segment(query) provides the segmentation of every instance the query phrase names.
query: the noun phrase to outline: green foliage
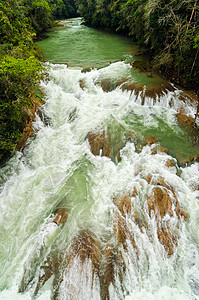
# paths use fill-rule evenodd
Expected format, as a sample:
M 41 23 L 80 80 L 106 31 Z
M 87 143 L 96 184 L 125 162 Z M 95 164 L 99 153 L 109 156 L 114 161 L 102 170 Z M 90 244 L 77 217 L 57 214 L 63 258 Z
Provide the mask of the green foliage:
M 12 152 L 15 146 L 21 135 L 22 126 L 28 116 L 25 112 L 25 107 L 30 107 L 31 103 L 30 99 L 34 90 L 36 82 L 37 84 L 41 78 L 42 74 L 42 67 L 40 62 L 33 56 L 26 58 L 15 58 L 6 54 L 0 61 L 0 158 Z
M 197 90 L 199 82 L 199 8 L 198 0 L 188 0 L 184 1 L 180 0 L 76 0 L 80 14 L 84 17 L 86 24 L 92 26 L 112 29 L 118 32 L 122 32 L 134 38 L 142 45 L 148 48 L 154 60 L 155 69 L 161 69 L 167 74 L 176 78 L 178 82 L 189 88 Z
M 2 0 L 0 4 L 0 45 L 4 44 L 4 46 L 9 44 L 9 48 L 22 44 L 27 44 L 31 43 L 32 39 L 35 35 L 31 28 L 28 18 L 25 14 L 23 10 L 21 10 L 18 4 L 18 1 L 12 0 Z
M 52 12 L 50 7 L 48 1 L 44 0 L 34 0 L 36 1 L 28 0 L 21 0 L 24 10 L 28 17 L 31 25 L 34 29 L 37 35 L 40 34 L 50 27 L 52 22 Z
M 46 1 L 9 0 L 1 0 L 0 5 L 0 91 L 0 159 L 12 153 L 21 135 L 27 117 L 27 108 L 31 106 L 31 96 L 34 94 L 35 86 L 42 76 L 42 67 L 39 59 L 43 59 L 43 54 L 41 48 L 33 44 L 33 40 L 38 32 L 42 31 L 50 25 L 51 16 L 50 15 L 50 7 Z
M 193 48 L 196 49 L 198 49 L 199 47 L 199 34 L 198 36 L 194 38 L 194 44 Z
M 75 0 L 50 0 L 50 2 L 49 2 L 52 9 L 54 18 L 58 19 L 69 18 L 76 17 L 77 15 L 77 10 L 76 5 L 74 1 Z

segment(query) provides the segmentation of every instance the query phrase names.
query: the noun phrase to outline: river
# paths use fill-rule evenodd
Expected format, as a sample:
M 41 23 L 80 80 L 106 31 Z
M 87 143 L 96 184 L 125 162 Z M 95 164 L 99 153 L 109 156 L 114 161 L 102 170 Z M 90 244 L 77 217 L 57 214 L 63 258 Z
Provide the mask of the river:
M 0 300 L 51 300 L 192 300 L 199 300 L 199 162 L 186 163 L 198 152 L 198 140 L 178 124 L 177 116 L 180 111 L 193 118 L 196 110 L 195 104 L 183 91 L 154 74 L 136 71 L 131 65 L 134 60 L 146 60 L 144 56 L 139 56 L 139 49 L 127 38 L 85 27 L 80 18 L 62 21 L 64 27 L 49 32 L 50 38 L 39 42 L 45 52 L 47 59 L 48 77 L 40 84 L 45 94 L 46 102 L 33 125 L 35 133 L 28 141 L 24 150 L 16 153 L 0 171 Z M 85 71 L 90 66 L 90 72 Z

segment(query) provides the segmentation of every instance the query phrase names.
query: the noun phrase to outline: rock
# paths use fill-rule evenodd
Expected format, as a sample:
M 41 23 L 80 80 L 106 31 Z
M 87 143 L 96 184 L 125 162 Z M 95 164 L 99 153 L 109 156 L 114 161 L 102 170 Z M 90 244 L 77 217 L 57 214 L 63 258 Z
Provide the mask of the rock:
M 111 91 L 111 86 L 112 84 L 111 79 L 103 79 L 105 80 L 101 80 L 100 86 L 101 84 L 102 89 L 104 92 L 108 92 Z
M 105 156 L 109 158 L 114 162 L 117 163 L 120 159 L 120 151 L 125 145 L 127 141 L 124 136 L 123 129 L 124 128 L 117 128 L 119 127 L 113 128 L 115 127 L 111 125 L 108 129 L 106 134 L 105 131 L 101 132 L 89 132 L 87 136 L 90 147 L 90 149 L 93 154 L 94 155 L 98 155 Z
M 138 191 L 136 187 L 134 187 L 133 190 L 132 196 L 135 197 L 136 197 L 136 196 L 138 193 Z
M 145 178 L 148 183 L 154 186 L 152 195 L 147 197 L 147 202 L 149 214 L 150 217 L 152 217 L 154 213 L 157 226 L 157 234 L 161 244 L 163 245 L 166 252 L 168 256 L 172 255 L 174 252 L 174 248 L 177 244 L 177 235 L 174 230 L 170 229 L 170 218 L 176 215 L 178 219 L 178 223 L 182 222 L 180 221 L 182 216 L 186 222 L 186 214 L 184 210 L 179 205 L 179 203 L 175 193 L 172 187 L 166 184 L 161 177 L 155 180 L 153 179 L 151 173 Z M 169 217 L 166 222 L 163 220 L 165 215 Z
M 118 195 L 114 198 L 114 203 L 117 207 L 121 213 L 124 218 L 126 215 L 130 216 L 132 207 L 131 206 L 131 199 L 129 195 L 130 194 L 127 194 L 122 196 Z
M 134 132 L 127 132 L 125 135 L 126 139 L 131 141 L 136 142 L 137 140 L 136 136 L 135 138 L 134 136 Z
M 125 250 L 127 250 L 127 240 L 129 240 L 136 251 L 137 253 L 137 247 L 134 238 L 133 234 L 130 230 L 127 223 L 127 218 L 130 218 L 132 208 L 131 199 L 128 193 L 125 195 L 117 195 L 114 199 L 114 203 L 118 209 L 119 211 L 120 212 L 116 212 L 115 216 L 114 227 L 114 232 L 118 241 L 119 244 L 122 245 Z
M 122 277 L 126 269 L 126 265 L 123 257 L 122 254 L 113 244 L 107 243 L 105 246 L 103 253 L 104 255 L 104 266 L 102 272 L 100 283 L 101 293 L 101 299 L 104 300 L 110 300 L 111 298 L 109 294 L 109 289 L 110 285 L 115 286 L 115 288 L 118 289 L 118 283 L 119 283 L 121 288 L 122 288 Z M 117 282 L 115 282 L 116 277 L 117 278 Z M 117 283 L 117 286 L 114 285 Z M 119 282 L 118 281 L 119 278 Z
M 80 88 L 83 89 L 84 89 L 86 84 L 85 81 L 86 80 L 80 79 L 79 82 Z
M 145 143 L 148 145 L 155 144 L 156 142 L 156 138 L 153 136 L 149 136 L 145 138 Z
M 180 125 L 189 130 L 192 138 L 194 141 L 193 142 L 194 144 L 198 144 L 199 142 L 198 138 L 199 134 L 199 125 L 198 127 L 194 120 L 193 118 L 182 113 L 179 113 L 175 116 L 177 116 L 177 120 Z M 195 136 L 195 139 L 193 139 L 194 138 Z
M 84 267 L 84 263 L 91 262 L 92 270 L 92 278 L 91 289 L 92 287 L 94 278 L 94 274 L 100 277 L 100 268 L 101 254 L 100 245 L 95 235 L 88 231 L 82 231 L 75 239 L 69 250 L 69 254 L 67 256 L 67 244 L 66 249 L 62 249 L 62 251 L 55 250 L 52 254 L 51 252 L 40 268 L 40 270 L 34 294 L 34 298 L 44 285 L 49 278 L 54 274 L 52 298 L 56 300 L 60 299 L 61 285 L 67 272 L 69 278 L 72 270 L 73 273 L 73 267 L 75 272 L 78 272 L 77 276 L 82 273 Z M 70 277 L 68 282 L 67 280 L 68 298 L 71 299 L 77 299 L 77 294 L 80 287 L 74 286 Z
M 15 150 L 20 151 L 18 150 L 23 150 L 25 146 L 25 144 L 29 137 L 33 135 L 34 133 L 32 126 L 32 122 L 34 122 L 36 118 L 36 116 L 35 114 L 44 102 L 44 101 L 41 102 L 40 100 L 34 97 L 32 97 L 31 100 L 31 108 L 27 107 L 28 108 L 24 108 L 24 112 L 27 117 L 25 122 L 22 127 L 22 137 L 18 142 L 16 147 Z
M 106 137 L 105 135 L 104 143 L 102 149 L 102 156 L 105 156 L 111 158 L 109 159 L 113 159 L 112 151 L 111 140 L 110 142 L 110 137 L 108 134 Z
M 58 208 L 56 214 L 55 219 L 54 217 L 53 222 L 57 224 L 58 225 L 64 224 L 66 221 L 68 217 L 68 214 L 66 208 Z
M 103 273 L 101 277 L 100 283 L 101 291 L 101 298 L 104 300 L 108 300 L 110 299 L 109 294 L 109 287 L 112 283 L 113 286 L 115 282 L 115 253 L 113 245 L 106 245 L 105 250 L 105 265 Z
M 175 167 L 175 166 L 174 162 L 170 159 L 168 159 L 165 165 L 166 165 L 166 167 L 170 168 L 171 167 Z
M 63 270 L 65 265 L 66 268 L 66 262 L 60 260 L 59 254 L 54 252 L 55 253 L 50 253 L 47 258 L 42 265 L 41 265 L 39 274 L 34 292 L 34 297 L 36 297 L 41 289 L 44 285 L 52 276 L 58 272 L 58 270 Z M 53 284 L 55 288 L 54 282 L 55 283 L 57 283 L 56 279 L 57 279 L 55 275 L 55 279 Z M 62 266 L 62 268 L 59 267 Z
M 180 124 L 189 128 L 192 129 L 195 124 L 194 119 L 191 117 L 181 113 L 179 113 L 175 116 L 177 116 L 177 120 Z M 197 128 L 197 125 L 196 126 Z
M 93 276 L 94 276 L 95 271 L 99 277 L 100 264 L 101 258 L 101 253 L 100 246 L 99 242 L 94 234 L 87 230 L 88 231 L 82 231 L 75 239 L 75 240 L 70 249 L 69 256 L 69 261 L 68 259 L 69 264 L 68 268 L 72 268 L 74 263 L 75 259 L 79 259 L 82 265 L 87 261 L 85 260 L 90 260 L 92 264 L 92 268 Z
M 125 82 L 122 84 L 122 88 L 123 92 L 125 90 L 129 91 L 134 92 L 135 96 L 137 96 L 138 98 L 138 96 L 142 91 L 143 93 L 144 87 L 144 85 L 143 84 L 139 84 L 134 82 Z
M 100 155 L 108 157 L 112 159 L 112 150 L 110 141 L 110 137 L 109 136 L 105 136 L 105 132 L 104 131 L 101 133 L 92 133 L 92 132 L 88 134 L 88 139 L 91 150 L 91 151 L 93 154 L 94 155 Z
M 33 123 L 34 119 L 30 119 L 25 122 L 24 127 L 22 133 L 22 137 L 18 142 L 16 147 L 15 150 L 19 151 L 24 149 L 26 141 L 27 141 L 29 137 L 31 137 L 34 133 L 32 126 L 32 121 Z
M 165 81 L 160 84 L 157 84 L 153 83 L 149 85 L 146 86 L 142 84 L 140 84 L 133 82 L 134 83 L 130 82 L 127 81 L 122 84 L 122 90 L 126 90 L 134 92 L 134 93 L 137 98 L 139 94 L 142 100 L 142 105 L 144 105 L 145 100 L 145 96 L 146 97 L 152 98 L 156 103 L 157 96 L 159 98 L 169 91 L 174 91 L 174 89 L 172 85 L 166 82 Z
M 163 153 L 164 153 L 168 154 L 168 150 L 162 147 L 158 146 L 154 148 L 151 153 L 152 155 L 156 155 L 158 152 Z
M 100 133 L 96 133 L 90 132 L 88 135 L 88 140 L 92 154 L 96 156 L 96 155 L 100 155 L 100 150 L 102 150 L 104 146 L 105 140 L 105 134 L 104 132 Z
M 81 73 L 84 73 L 91 72 L 92 68 L 90 67 L 85 67 L 87 68 L 83 68 L 81 71 Z

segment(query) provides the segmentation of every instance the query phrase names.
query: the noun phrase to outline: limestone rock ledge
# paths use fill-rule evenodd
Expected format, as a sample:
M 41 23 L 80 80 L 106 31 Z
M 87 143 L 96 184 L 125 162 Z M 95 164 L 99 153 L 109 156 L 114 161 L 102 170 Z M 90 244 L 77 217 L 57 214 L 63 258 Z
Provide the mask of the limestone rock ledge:
M 34 132 L 32 127 L 32 123 L 35 121 L 36 117 L 36 112 L 38 112 L 40 108 L 44 103 L 44 100 L 40 101 L 38 98 L 34 97 L 33 97 L 30 99 L 31 103 L 31 107 L 28 107 L 24 108 L 24 112 L 27 116 L 26 120 L 22 126 L 22 131 L 21 129 L 22 135 L 16 146 L 15 150 L 20 151 L 18 150 L 23 150 L 23 149 L 25 146 L 25 144 L 28 139 Z

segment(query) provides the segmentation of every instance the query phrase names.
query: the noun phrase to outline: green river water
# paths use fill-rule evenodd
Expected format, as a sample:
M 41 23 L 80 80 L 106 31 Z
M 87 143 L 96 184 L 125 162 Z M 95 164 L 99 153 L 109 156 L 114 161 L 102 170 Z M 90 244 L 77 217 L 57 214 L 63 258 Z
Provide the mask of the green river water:
M 198 136 L 178 124 L 177 115 L 180 111 L 193 118 L 196 111 L 196 104 L 181 90 L 157 75 L 136 70 L 129 64 L 138 59 L 147 63 L 147 57 L 140 55 L 140 50 L 130 39 L 117 35 L 89 28 L 81 24 L 81 18 L 61 21 L 64 26 L 48 31 L 49 38 L 37 43 L 44 49 L 48 77 L 40 83 L 45 95 L 45 103 L 33 126 L 35 133 L 27 142 L 23 151 L 18 151 L 0 170 L 0 300 L 174 300 L 199 300 L 199 163 L 191 157 L 198 155 Z M 150 202 L 157 191 L 160 196 L 156 202 Z M 156 208 L 163 203 L 163 213 Z M 153 138 L 153 143 L 147 143 L 147 137 Z M 85 68 L 91 68 L 90 72 L 85 72 Z M 94 147 L 91 142 L 92 137 L 95 141 Z

